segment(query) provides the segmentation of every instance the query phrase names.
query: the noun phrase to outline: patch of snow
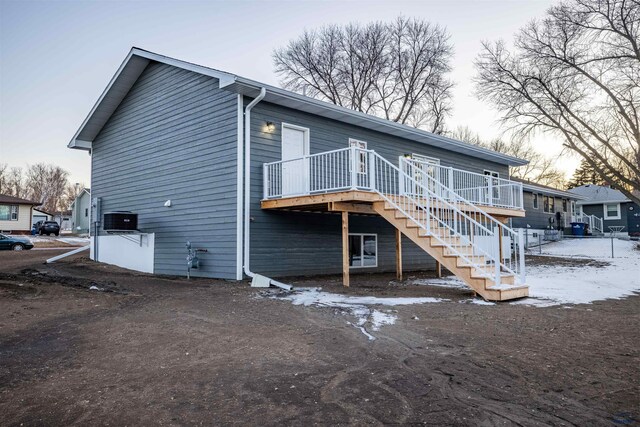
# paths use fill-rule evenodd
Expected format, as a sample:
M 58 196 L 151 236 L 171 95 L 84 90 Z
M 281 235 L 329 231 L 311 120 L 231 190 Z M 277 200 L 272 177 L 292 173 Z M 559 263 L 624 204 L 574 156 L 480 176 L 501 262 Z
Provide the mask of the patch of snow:
M 415 279 L 408 284 L 415 285 L 421 285 L 441 287 L 461 289 L 468 289 L 469 287 L 463 281 L 453 276 L 448 277 L 429 279 Z
M 544 307 L 571 304 L 587 304 L 597 301 L 609 299 L 619 299 L 640 293 L 640 252 L 635 249 L 636 242 L 614 239 L 614 250 L 615 258 L 611 258 L 611 239 L 568 239 L 545 246 L 543 255 L 571 258 L 584 258 L 611 263 L 605 267 L 590 266 L 553 266 L 549 265 L 533 266 L 527 268 L 527 283 L 529 287 L 529 298 L 513 302 L 512 304 L 523 304 Z
M 88 289 L 91 290 L 96 290 L 101 291 L 102 289 L 94 285 L 93 285 Z
M 59 241 L 70 244 L 87 244 L 91 241 L 90 240 L 89 238 L 75 237 L 63 237 L 55 239 Z
M 321 291 L 321 288 L 296 288 L 294 292 L 272 297 L 289 301 L 295 305 L 312 306 L 336 308 L 349 313 L 357 319 L 355 323 L 349 323 L 361 330 L 371 341 L 376 338 L 366 330 L 367 324 L 371 325 L 371 330 L 378 331 L 382 326 L 394 324 L 398 316 L 387 310 L 385 311 L 370 308 L 371 305 L 380 306 L 394 306 L 441 302 L 449 300 L 438 298 L 427 297 L 419 298 L 387 298 L 360 296 L 352 296 Z
M 630 296 L 640 292 L 640 251 L 634 249 L 636 242 L 614 239 L 614 252 L 615 258 L 611 258 L 611 239 L 568 239 L 547 244 L 543 248 L 542 255 L 570 259 L 587 259 L 612 264 L 604 267 L 590 266 L 566 266 L 556 265 L 526 266 L 526 283 L 529 287 L 530 297 L 511 303 L 545 307 L 570 304 L 579 304 L 608 299 L 618 299 Z M 463 281 L 453 276 L 436 279 L 416 279 L 410 284 L 466 289 L 470 289 Z M 479 299 L 473 299 L 479 304 L 491 304 Z M 510 288 L 509 284 L 503 287 Z
M 479 298 L 476 298 L 472 299 L 468 299 L 459 301 L 460 303 L 464 303 L 480 305 L 496 305 L 496 303 L 494 302 L 486 301 L 483 299 Z
M 387 298 L 364 296 L 353 296 L 322 291 L 321 288 L 297 288 L 292 292 L 280 298 L 291 301 L 295 305 L 303 305 L 307 306 L 312 305 L 336 307 L 359 305 L 381 305 L 388 306 L 407 305 L 439 302 L 446 301 L 445 299 L 429 297 L 421 297 L 411 298 L 405 297 Z
M 372 330 L 377 331 L 384 325 L 391 325 L 395 323 L 397 317 L 391 314 L 376 310 L 373 310 L 370 317 L 370 321 L 372 325 Z

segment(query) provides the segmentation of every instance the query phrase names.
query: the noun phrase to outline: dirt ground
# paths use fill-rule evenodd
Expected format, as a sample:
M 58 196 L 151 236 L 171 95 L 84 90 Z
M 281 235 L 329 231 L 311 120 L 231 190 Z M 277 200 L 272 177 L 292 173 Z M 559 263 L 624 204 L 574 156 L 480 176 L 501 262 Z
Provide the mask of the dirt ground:
M 462 303 L 473 295 L 465 290 L 396 283 L 391 275 L 354 275 L 349 294 L 383 296 L 427 296 L 449 298 L 449 302 L 395 307 L 399 321 L 375 332 L 376 340 L 371 341 L 349 323 L 349 315 L 335 309 L 295 306 L 289 302 L 265 297 L 265 292 L 234 282 L 149 276 L 97 264 L 80 256 L 45 266 L 43 260 L 62 251 L 0 252 L 0 425 L 248 425 L 421 424 L 442 426 L 547 425 L 637 425 L 640 405 L 640 327 L 640 296 L 585 305 L 545 308 L 506 304 L 490 306 Z M 321 286 L 333 292 L 343 292 L 338 276 L 321 279 L 292 279 L 294 286 Z

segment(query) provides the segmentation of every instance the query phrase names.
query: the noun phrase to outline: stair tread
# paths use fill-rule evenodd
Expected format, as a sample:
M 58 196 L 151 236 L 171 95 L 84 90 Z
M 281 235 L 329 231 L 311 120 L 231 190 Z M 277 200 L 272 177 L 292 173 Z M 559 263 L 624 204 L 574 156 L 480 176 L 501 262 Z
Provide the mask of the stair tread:
M 500 284 L 502 285 L 497 285 L 487 286 L 486 289 L 489 290 L 512 290 L 529 288 L 529 285 L 518 285 Z

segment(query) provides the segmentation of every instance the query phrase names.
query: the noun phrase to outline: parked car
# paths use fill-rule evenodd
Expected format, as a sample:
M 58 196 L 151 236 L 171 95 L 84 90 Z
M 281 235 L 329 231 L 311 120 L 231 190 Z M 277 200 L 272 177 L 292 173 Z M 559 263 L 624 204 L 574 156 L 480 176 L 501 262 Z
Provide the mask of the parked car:
M 55 234 L 57 237 L 60 232 L 60 225 L 55 221 L 38 221 L 35 225 L 35 229 L 38 234 L 42 235 L 46 234 L 47 235 Z
M 1 234 L 0 235 L 0 250 L 16 250 L 14 251 L 27 250 L 32 249 L 34 246 L 29 239 Z

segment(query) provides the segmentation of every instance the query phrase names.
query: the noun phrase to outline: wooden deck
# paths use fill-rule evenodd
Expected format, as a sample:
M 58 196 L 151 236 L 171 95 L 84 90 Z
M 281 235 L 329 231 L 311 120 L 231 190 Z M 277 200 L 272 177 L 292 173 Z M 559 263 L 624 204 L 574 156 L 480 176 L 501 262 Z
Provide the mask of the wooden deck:
M 383 201 L 383 198 L 378 194 L 371 192 L 359 190 L 348 190 L 346 191 L 309 195 L 296 196 L 276 199 L 266 199 L 261 201 L 261 205 L 262 209 L 274 209 L 311 212 L 340 212 L 344 211 L 352 213 L 378 215 L 371 206 L 376 202 Z M 503 222 L 512 217 L 525 217 L 525 210 L 513 209 L 477 205 L 477 207 L 490 215 Z M 461 204 L 459 208 L 464 211 L 465 207 Z

